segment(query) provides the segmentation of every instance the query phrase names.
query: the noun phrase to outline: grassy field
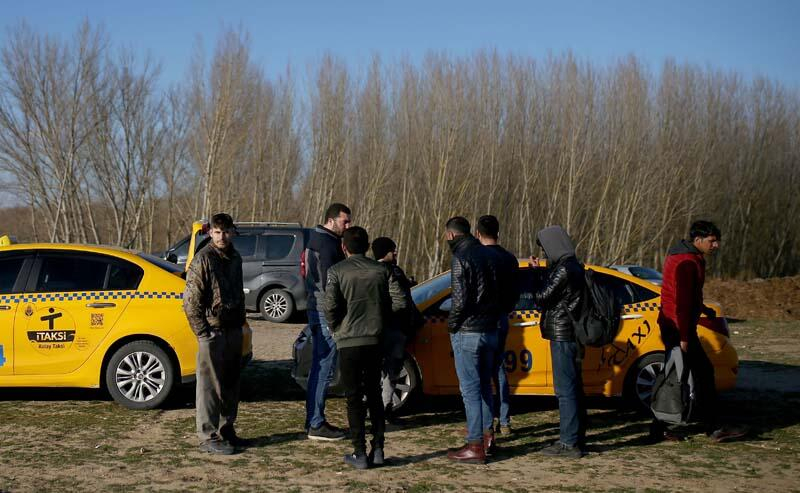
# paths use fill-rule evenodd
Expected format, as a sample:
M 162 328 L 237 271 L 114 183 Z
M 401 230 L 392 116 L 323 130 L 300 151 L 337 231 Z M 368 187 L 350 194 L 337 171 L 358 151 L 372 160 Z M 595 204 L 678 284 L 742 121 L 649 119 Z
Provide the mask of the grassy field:
M 689 442 L 647 445 L 648 419 L 625 408 L 618 400 L 596 399 L 590 401 L 589 455 L 580 460 L 547 459 L 536 451 L 557 438 L 558 415 L 554 398 L 522 398 L 513 401 L 515 434 L 500 437 L 500 452 L 485 466 L 452 465 L 444 456 L 448 448 L 460 444 L 464 418 L 459 398 L 422 398 L 400 426 L 389 426 L 386 449 L 389 464 L 382 468 L 355 472 L 341 462 L 349 444 L 310 442 L 303 435 L 304 395 L 290 378 L 287 363 L 257 360 L 245 372 L 238 428 L 241 435 L 251 440 L 251 446 L 241 453 L 227 457 L 211 456 L 197 451 L 191 390 L 184 391 L 167 409 L 143 412 L 125 410 L 95 391 L 3 390 L 0 394 L 0 491 L 174 491 L 197 490 L 234 491 L 308 491 L 312 490 L 397 492 L 460 491 L 800 491 L 797 479 L 800 469 L 800 360 L 797 353 L 800 322 L 749 321 L 730 325 L 742 361 L 738 389 L 721 396 L 725 421 L 749 426 L 752 432 L 742 441 L 715 445 L 695 428 Z M 343 398 L 329 400 L 329 420 L 340 425 L 346 422 Z

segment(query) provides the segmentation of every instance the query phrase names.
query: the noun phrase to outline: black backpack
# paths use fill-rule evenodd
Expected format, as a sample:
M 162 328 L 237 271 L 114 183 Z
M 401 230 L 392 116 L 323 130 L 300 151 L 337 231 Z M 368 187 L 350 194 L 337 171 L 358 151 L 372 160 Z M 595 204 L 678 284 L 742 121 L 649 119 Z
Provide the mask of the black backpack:
M 575 317 L 570 316 L 574 326 L 577 342 L 584 346 L 601 347 L 613 342 L 620 328 L 622 304 L 610 287 L 595 281 L 593 270 L 585 269 L 585 282 L 579 315 Z

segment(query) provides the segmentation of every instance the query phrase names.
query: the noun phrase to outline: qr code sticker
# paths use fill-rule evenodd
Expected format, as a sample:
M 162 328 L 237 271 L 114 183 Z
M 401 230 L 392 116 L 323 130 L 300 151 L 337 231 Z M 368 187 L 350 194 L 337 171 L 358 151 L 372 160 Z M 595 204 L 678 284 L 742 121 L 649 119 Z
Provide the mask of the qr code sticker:
M 92 327 L 96 327 L 103 326 L 104 322 L 104 315 L 102 314 L 91 314 L 91 325 Z

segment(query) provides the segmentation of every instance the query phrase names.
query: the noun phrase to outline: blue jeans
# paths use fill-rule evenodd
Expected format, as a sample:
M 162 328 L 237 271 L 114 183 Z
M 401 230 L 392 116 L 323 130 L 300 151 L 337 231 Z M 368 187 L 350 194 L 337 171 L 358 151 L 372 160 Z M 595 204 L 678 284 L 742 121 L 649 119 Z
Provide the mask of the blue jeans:
M 502 316 L 498 325 L 497 340 L 498 338 L 496 357 L 496 370 L 493 376 L 494 385 L 496 392 L 493 404 L 493 416 L 499 419 L 500 424 L 506 426 L 510 424 L 510 418 L 509 414 L 510 408 L 509 402 L 510 398 L 510 392 L 506 373 L 504 357 L 506 341 L 509 329 L 509 321 L 507 316 Z
M 312 428 L 318 428 L 326 421 L 325 414 L 325 398 L 328 387 L 333 377 L 336 366 L 337 351 L 333 336 L 322 312 L 308 310 L 307 314 L 312 334 L 312 344 L 313 352 L 312 363 L 308 378 L 306 408 L 306 425 Z
M 586 411 L 584 399 L 581 370 L 581 362 L 579 358 L 579 350 L 577 342 L 550 341 L 552 359 L 554 388 L 559 405 L 560 425 L 560 442 L 566 445 L 583 447 L 585 443 Z
M 497 336 L 496 331 L 483 333 L 459 332 L 450 335 L 454 358 L 456 371 L 464 404 L 467 424 L 467 441 L 474 442 L 482 440 L 484 431 L 492 430 L 492 396 L 491 379 L 495 369 L 495 361 L 497 345 Z

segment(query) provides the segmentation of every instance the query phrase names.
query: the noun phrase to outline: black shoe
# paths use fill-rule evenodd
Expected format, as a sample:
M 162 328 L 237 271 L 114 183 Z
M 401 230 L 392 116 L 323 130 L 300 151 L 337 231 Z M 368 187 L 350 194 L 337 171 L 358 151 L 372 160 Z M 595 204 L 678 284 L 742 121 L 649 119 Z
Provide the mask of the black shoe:
M 551 445 L 540 450 L 543 455 L 563 457 L 577 459 L 581 458 L 584 454 L 580 447 L 576 445 L 569 446 L 558 441 Z
M 224 440 L 216 439 L 208 440 L 201 443 L 200 450 L 205 452 L 223 455 L 232 455 L 234 452 L 234 448 L 231 444 Z
M 234 447 L 243 447 L 249 445 L 249 440 L 239 437 L 236 432 L 232 428 L 229 432 L 227 429 L 223 429 L 220 433 L 220 435 L 224 441 L 226 441 Z
M 382 466 L 384 463 L 384 453 L 383 448 L 372 448 L 368 456 L 368 464 L 375 466 Z
M 326 441 L 333 441 L 345 439 L 345 434 L 343 430 L 333 426 L 326 422 L 324 422 L 319 428 L 310 428 L 307 435 L 308 439 Z
M 344 462 L 349 465 L 357 469 L 367 469 L 369 466 L 367 456 L 363 453 L 354 453 L 350 454 L 346 454 L 344 457 Z

